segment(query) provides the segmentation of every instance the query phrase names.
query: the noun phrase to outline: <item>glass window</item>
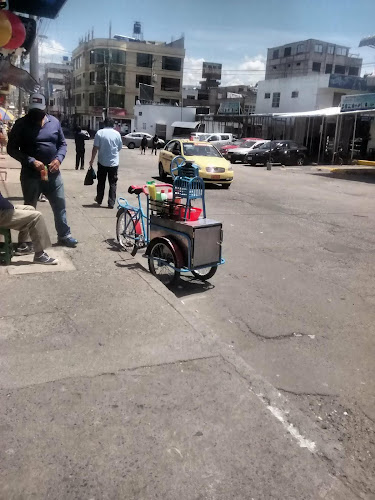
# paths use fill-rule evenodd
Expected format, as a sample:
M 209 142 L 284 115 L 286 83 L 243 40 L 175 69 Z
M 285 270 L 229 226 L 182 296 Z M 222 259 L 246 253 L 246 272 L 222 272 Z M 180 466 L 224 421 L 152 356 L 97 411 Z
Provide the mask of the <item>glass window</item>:
M 305 47 L 303 43 L 302 44 L 298 44 L 297 47 L 297 54 L 300 54 L 305 52 Z
M 270 99 L 271 95 L 271 94 L 267 92 L 266 94 L 265 92 L 264 98 L 266 99 Z
M 341 47 L 336 47 L 336 55 L 340 55 L 345 56 L 347 55 L 347 48 Z
M 103 106 L 104 108 L 105 102 L 105 95 L 104 91 L 100 91 L 95 93 L 95 106 Z
M 274 92 L 272 98 L 272 107 L 278 108 L 280 104 L 280 92 Z
M 90 51 L 90 64 L 103 64 L 104 60 L 108 61 L 108 50 L 106 49 L 97 49 Z
M 81 78 L 81 76 L 77 76 L 79 77 L 76 77 L 75 86 L 75 88 L 77 88 L 81 87 L 82 83 Z
M 89 106 L 94 106 L 95 104 L 95 94 L 93 93 L 89 93 Z
M 90 85 L 94 85 L 95 83 L 95 72 L 90 72 Z
M 162 59 L 162 69 L 164 70 L 177 71 L 181 71 L 181 58 L 175 57 L 163 56 Z
M 315 46 L 314 51 L 318 53 L 322 53 L 323 51 L 323 45 L 321 44 L 315 44 Z
M 358 76 L 359 72 L 359 68 L 357 67 L 349 67 L 349 71 L 348 74 L 352 76 Z
M 77 94 L 75 97 L 75 105 L 79 107 L 80 105 L 81 107 L 81 94 Z
M 144 84 L 151 85 L 151 76 L 149 75 L 136 75 L 136 87 L 139 88 L 139 84 L 141 83 Z
M 325 73 L 327 74 L 331 74 L 332 72 L 333 65 L 331 64 L 326 64 Z
M 327 53 L 330 54 L 334 54 L 334 49 L 336 48 L 332 45 L 329 45 L 327 49 Z
M 284 48 L 284 57 L 287 57 L 291 55 L 291 47 L 288 47 Z
M 161 81 L 161 90 L 164 91 L 175 92 L 179 92 L 180 90 L 180 79 L 172 78 L 162 78 Z
M 110 93 L 109 99 L 109 103 L 110 107 L 115 107 L 124 108 L 124 95 L 122 94 L 116 94 Z
M 345 66 L 339 65 L 335 65 L 334 73 L 337 74 L 343 74 L 344 76 L 345 72 L 345 68 L 346 70 Z
M 137 53 L 137 66 L 140 67 L 144 67 L 151 68 L 153 63 L 153 58 L 152 54 Z
M 172 141 L 166 145 L 165 149 L 171 153 L 174 148 L 176 144 L 176 141 Z
M 277 49 L 273 51 L 273 59 L 275 59 L 279 58 L 279 50 Z
M 298 98 L 299 94 L 299 91 L 292 91 L 291 96 L 291 98 Z
M 111 63 L 116 64 L 125 65 L 126 57 L 126 52 L 122 50 L 113 49 L 112 51 L 111 49 Z
M 221 156 L 217 149 L 210 145 L 185 143 L 187 144 L 183 144 L 183 154 L 187 156 L 194 156 L 215 157 L 219 157 Z
M 111 71 L 109 76 L 110 78 L 110 85 L 125 86 L 125 75 L 123 72 Z
M 312 71 L 319 72 L 320 72 L 321 68 L 321 63 L 319 62 L 313 62 L 312 67 Z

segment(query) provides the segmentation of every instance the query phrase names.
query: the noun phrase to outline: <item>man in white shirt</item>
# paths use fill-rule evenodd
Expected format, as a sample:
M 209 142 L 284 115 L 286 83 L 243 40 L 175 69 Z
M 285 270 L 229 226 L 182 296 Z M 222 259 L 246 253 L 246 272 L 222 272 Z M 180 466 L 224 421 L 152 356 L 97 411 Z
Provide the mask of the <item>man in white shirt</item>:
M 119 156 L 119 152 L 122 148 L 122 141 L 120 133 L 114 130 L 114 122 L 107 118 L 104 123 L 104 128 L 98 131 L 95 136 L 90 163 L 91 168 L 93 164 L 97 153 L 98 153 L 97 191 L 96 202 L 101 206 L 104 196 L 105 186 L 107 175 L 109 184 L 108 204 L 108 208 L 113 209 L 116 201 L 116 191 L 118 176 Z

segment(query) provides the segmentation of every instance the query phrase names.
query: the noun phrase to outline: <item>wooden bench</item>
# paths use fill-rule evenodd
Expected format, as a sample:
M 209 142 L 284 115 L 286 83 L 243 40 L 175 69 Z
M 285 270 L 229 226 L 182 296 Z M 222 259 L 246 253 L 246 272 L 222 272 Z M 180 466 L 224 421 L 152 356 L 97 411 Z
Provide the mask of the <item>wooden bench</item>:
M 0 235 L 2 235 L 4 240 L 4 242 L 0 242 L 0 262 L 5 264 L 6 265 L 10 265 L 11 263 L 11 259 L 13 255 L 13 247 L 11 237 L 11 233 L 10 229 L 2 228 L 0 226 Z

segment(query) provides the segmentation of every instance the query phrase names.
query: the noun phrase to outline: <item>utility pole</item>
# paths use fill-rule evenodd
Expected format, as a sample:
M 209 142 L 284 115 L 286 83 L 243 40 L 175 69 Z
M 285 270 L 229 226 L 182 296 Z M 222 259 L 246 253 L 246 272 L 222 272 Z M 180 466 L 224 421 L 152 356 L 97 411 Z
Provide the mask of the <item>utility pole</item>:
M 106 95 L 106 103 L 105 114 L 105 118 L 109 118 L 110 98 L 110 70 L 111 56 L 111 52 L 109 48 L 107 53 L 108 59 L 107 63 L 106 61 L 106 52 L 104 52 L 105 75 Z
M 38 82 L 38 85 L 40 83 L 39 72 L 39 61 L 38 46 L 39 42 L 38 35 L 38 31 L 35 38 L 35 39 L 30 51 L 30 73 L 33 78 Z M 35 16 L 30 16 L 30 18 L 34 19 L 37 21 L 38 18 Z

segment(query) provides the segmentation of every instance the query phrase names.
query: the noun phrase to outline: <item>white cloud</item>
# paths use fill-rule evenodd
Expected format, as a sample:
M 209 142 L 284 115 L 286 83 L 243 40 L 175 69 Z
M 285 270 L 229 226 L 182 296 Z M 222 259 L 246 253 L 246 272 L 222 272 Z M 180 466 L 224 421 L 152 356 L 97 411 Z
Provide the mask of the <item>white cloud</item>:
M 199 85 L 200 80 L 202 80 L 202 64 L 205 60 L 202 58 L 185 57 L 184 66 L 183 85 Z
M 64 48 L 62 44 L 53 39 L 46 38 L 48 39 L 39 39 L 39 59 L 41 63 L 54 62 L 62 62 L 63 55 L 68 55 L 68 51 Z
M 259 81 L 264 79 L 266 58 L 261 55 L 251 57 L 246 56 L 236 64 L 227 64 L 223 63 L 221 86 L 234 85 L 253 85 Z M 199 85 L 200 80 L 202 80 L 201 74 L 202 68 L 202 64 L 205 59 L 203 58 L 185 57 L 183 85 Z

